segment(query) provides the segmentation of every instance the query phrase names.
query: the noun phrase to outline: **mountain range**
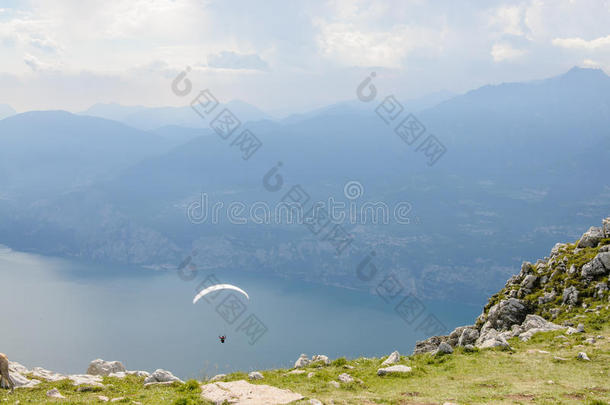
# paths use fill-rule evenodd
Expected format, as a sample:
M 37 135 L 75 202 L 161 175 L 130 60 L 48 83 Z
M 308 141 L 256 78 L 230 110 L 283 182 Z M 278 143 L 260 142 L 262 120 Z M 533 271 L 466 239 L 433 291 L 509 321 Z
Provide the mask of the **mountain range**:
M 389 125 L 375 113 L 376 103 L 348 102 L 280 120 L 272 120 L 259 110 L 236 102 L 228 104 L 263 145 L 249 160 L 244 160 L 239 148 L 215 134 L 189 107 L 153 109 L 100 104 L 78 115 L 57 111 L 23 113 L 0 121 L 0 215 L 0 242 L 16 249 L 113 263 L 117 262 L 161 268 L 174 268 L 196 249 L 198 267 L 208 269 L 234 268 L 361 289 L 377 289 L 354 276 L 356 267 L 374 249 L 376 267 L 396 276 L 403 287 L 423 297 L 478 302 L 500 287 L 515 266 L 548 250 L 556 240 L 576 239 L 580 228 L 610 211 L 610 181 L 605 168 L 610 157 L 610 78 L 600 70 L 575 68 L 560 76 L 533 82 L 486 86 L 442 101 L 414 114 L 426 130 L 418 142 L 409 145 L 393 130 L 411 108 Z M 354 240 L 349 249 L 339 256 L 330 243 L 297 224 L 237 225 L 225 220 L 194 225 L 185 217 L 186 208 L 206 192 L 211 204 L 241 201 L 247 206 L 258 201 L 274 206 L 293 185 L 300 185 L 314 201 L 333 199 L 346 203 L 384 202 L 391 208 L 404 201 L 410 205 L 409 224 L 342 223 Z M 417 144 L 431 133 L 446 147 L 446 152 L 433 166 Z M 279 161 L 285 185 L 279 193 L 263 188 L 263 178 Z M 362 194 L 358 199 L 347 199 L 344 188 L 351 180 L 360 183 Z

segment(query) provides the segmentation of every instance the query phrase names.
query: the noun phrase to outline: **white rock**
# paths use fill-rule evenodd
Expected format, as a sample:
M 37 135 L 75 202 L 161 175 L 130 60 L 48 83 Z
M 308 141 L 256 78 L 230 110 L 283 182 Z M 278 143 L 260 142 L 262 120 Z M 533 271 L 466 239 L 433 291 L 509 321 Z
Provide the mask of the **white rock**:
M 202 397 L 214 403 L 221 404 L 225 401 L 228 403 L 247 404 L 267 404 L 271 405 L 280 404 L 285 404 L 303 399 L 303 396 L 299 394 L 286 389 L 282 389 L 262 384 L 251 384 L 244 380 L 229 382 L 218 382 L 202 385 Z
M 135 371 L 126 371 L 126 374 L 130 375 L 134 375 L 138 377 L 146 377 L 150 376 L 150 373 L 146 371 L 137 370 Z
M 109 398 L 105 396 L 99 395 L 97 397 L 100 401 L 107 402 L 109 401 Z
M 336 388 L 339 388 L 340 386 L 339 382 L 335 381 L 330 381 L 329 384 Z
M 170 383 L 177 381 L 181 383 L 184 382 L 170 372 L 162 369 L 158 369 L 143 381 L 145 384 L 158 382 L 163 383 L 169 382 Z
M 125 397 L 119 397 L 111 399 L 110 403 L 111 402 L 117 402 L 121 401 L 125 399 Z
M 287 373 L 288 374 L 303 374 L 307 372 L 305 370 L 295 369 L 297 370 L 293 370 Z
M 585 352 L 579 352 L 577 356 L 577 357 L 579 360 L 590 361 L 590 359 Z
M 308 359 L 306 354 L 301 354 L 301 356 L 297 360 L 294 365 L 294 368 L 299 368 L 304 367 L 310 364 L 311 362 L 312 361 Z
M 412 368 L 404 365 L 396 365 L 392 366 L 378 369 L 377 374 L 378 376 L 382 376 L 393 373 L 407 373 L 412 371 Z
M 113 372 L 115 373 L 111 373 L 107 376 L 111 377 L 120 378 L 124 378 L 128 375 L 127 374 L 126 372 Z
M 260 380 L 264 378 L 264 377 L 261 373 L 257 371 L 253 371 L 248 374 L 248 378 L 251 380 Z
M 388 357 L 381 365 L 383 366 L 387 366 L 395 364 L 399 362 L 400 360 L 400 355 L 398 351 L 393 351 Z
M 338 376 L 339 381 L 346 383 L 349 383 L 354 381 L 354 380 L 350 375 L 346 373 L 343 373 Z
M 57 388 L 53 388 L 53 389 L 46 392 L 46 396 L 52 398 L 64 399 L 66 397 L 59 392 Z
M 225 376 L 226 378 L 226 374 L 217 374 L 208 381 L 212 382 L 223 379 Z
M 330 363 L 330 359 L 325 355 L 316 355 L 312 357 L 311 361 L 312 363 L 315 362 L 322 361 L 325 365 L 329 365 Z
M 309 377 L 309 379 L 313 377 L 315 374 L 314 372 L 309 372 L 307 376 L 308 379 Z
M 104 387 L 102 383 L 102 376 L 95 376 L 87 374 L 85 375 L 72 375 L 66 376 L 71 380 L 75 386 L 84 385 L 88 385 L 100 387 Z
M 118 361 L 105 361 L 101 359 L 97 359 L 91 362 L 87 370 L 87 374 L 96 375 L 107 376 L 112 373 L 125 372 L 126 370 L 122 363 Z
M 319 400 L 315 399 L 310 399 L 309 402 L 309 404 L 314 405 L 324 405 Z

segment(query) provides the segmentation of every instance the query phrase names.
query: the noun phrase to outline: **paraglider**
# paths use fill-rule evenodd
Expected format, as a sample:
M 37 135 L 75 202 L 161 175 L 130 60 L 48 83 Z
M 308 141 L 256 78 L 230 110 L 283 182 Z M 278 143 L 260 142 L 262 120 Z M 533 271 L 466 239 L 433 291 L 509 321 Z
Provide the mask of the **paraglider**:
M 197 294 L 193 300 L 193 304 L 194 304 L 203 297 L 208 294 L 219 290 L 228 289 L 233 290 L 239 292 L 244 295 L 248 300 L 249 298 L 248 294 L 243 290 L 233 285 L 227 284 L 218 284 L 206 288 L 201 291 Z
M 227 284 L 218 284 L 206 288 L 201 291 L 195 296 L 193 300 L 193 304 L 194 304 L 203 297 L 208 294 L 217 291 L 227 289 L 236 291 L 244 295 L 249 300 L 249 295 L 245 291 L 238 287 L 233 285 Z M 226 335 L 222 334 L 224 335 L 219 336 L 219 339 L 222 344 L 224 344 L 226 339 Z

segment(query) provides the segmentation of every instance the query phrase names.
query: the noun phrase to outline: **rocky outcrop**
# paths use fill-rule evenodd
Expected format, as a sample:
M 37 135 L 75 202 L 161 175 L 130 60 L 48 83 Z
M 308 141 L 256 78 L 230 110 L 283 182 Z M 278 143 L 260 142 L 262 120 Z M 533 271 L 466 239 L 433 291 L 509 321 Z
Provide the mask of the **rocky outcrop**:
M 562 303 L 566 305 L 570 305 L 574 306 L 578 303 L 579 293 L 576 287 L 575 286 L 571 286 L 565 289 L 564 289 L 562 297 Z

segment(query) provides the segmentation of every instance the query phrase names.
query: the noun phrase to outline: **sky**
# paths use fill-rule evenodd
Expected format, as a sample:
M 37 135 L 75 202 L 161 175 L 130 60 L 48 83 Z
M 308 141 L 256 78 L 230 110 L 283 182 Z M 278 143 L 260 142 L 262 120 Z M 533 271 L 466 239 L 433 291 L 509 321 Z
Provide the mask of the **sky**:
M 284 0 L 250 1 L 224 0 L 0 0 L 0 103 L 9 104 L 18 111 L 41 109 L 64 109 L 77 112 L 99 102 L 149 106 L 184 105 L 188 102 L 171 92 L 171 81 L 189 66 L 189 78 L 195 88 L 209 89 L 222 101 L 243 100 L 273 114 L 299 112 L 355 97 L 355 88 L 373 71 L 380 92 L 408 100 L 441 91 L 460 93 L 488 84 L 541 79 L 563 73 L 574 66 L 599 67 L 610 73 L 610 0 L 518 0 L 514 1 L 388 0 Z

